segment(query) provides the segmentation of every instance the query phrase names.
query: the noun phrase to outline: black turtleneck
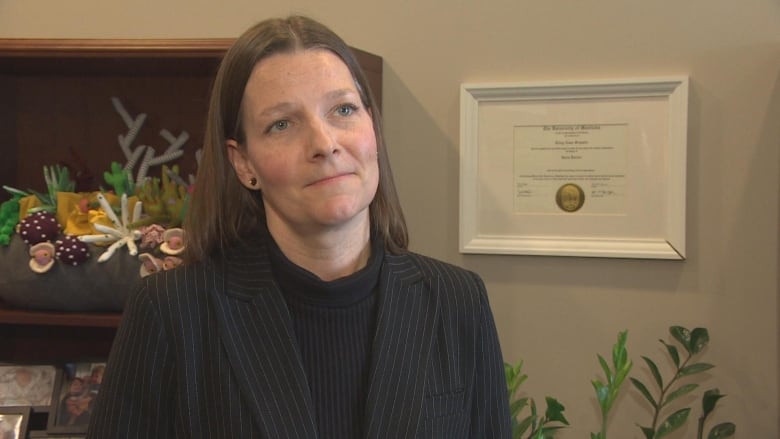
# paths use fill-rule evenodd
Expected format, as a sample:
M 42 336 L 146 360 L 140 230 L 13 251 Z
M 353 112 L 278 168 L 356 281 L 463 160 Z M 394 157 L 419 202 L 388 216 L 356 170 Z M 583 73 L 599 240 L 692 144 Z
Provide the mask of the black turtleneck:
M 372 236 L 372 250 L 368 263 L 363 269 L 349 276 L 328 282 L 322 280 L 312 273 L 296 265 L 287 259 L 272 239 L 268 239 L 270 260 L 275 278 L 285 297 L 292 318 L 293 326 L 310 389 L 320 438 L 346 439 L 362 437 L 365 401 L 368 389 L 368 379 L 371 351 L 375 330 L 379 275 L 384 252 L 381 240 Z

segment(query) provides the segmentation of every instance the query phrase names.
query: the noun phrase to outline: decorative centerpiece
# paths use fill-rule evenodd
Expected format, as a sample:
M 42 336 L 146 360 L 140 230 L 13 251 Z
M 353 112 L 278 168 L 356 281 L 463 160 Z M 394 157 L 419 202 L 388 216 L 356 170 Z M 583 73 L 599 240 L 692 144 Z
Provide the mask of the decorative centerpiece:
M 12 198 L 0 204 L 0 299 L 10 305 L 23 308 L 80 311 L 121 309 L 132 282 L 161 270 L 171 269 L 181 264 L 180 256 L 186 245 L 185 232 L 181 227 L 194 177 L 190 175 L 187 182 L 179 174 L 178 164 L 172 163 L 184 155 L 183 147 L 190 136 L 183 130 L 177 137 L 164 128 L 159 135 L 169 144 L 161 154 L 149 145 L 135 145 L 136 138 L 146 119 L 145 113 L 132 117 L 115 96 L 111 103 L 127 128 L 126 132 L 118 135 L 118 143 L 126 163 L 113 162 L 102 175 L 107 186 L 88 192 L 76 192 L 68 168 L 55 165 L 43 169 L 46 193 L 3 186 Z M 153 177 L 156 167 L 160 177 Z M 196 152 L 196 162 L 201 155 Z

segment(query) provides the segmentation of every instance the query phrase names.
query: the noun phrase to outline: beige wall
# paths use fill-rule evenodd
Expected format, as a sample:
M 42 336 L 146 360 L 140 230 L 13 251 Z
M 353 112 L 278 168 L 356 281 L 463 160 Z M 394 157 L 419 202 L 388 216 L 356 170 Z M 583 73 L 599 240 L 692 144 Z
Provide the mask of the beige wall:
M 703 0 L 499 1 L 429 0 L 389 2 L 315 1 L 262 2 L 241 0 L 207 1 L 0 0 L 0 37 L 234 37 L 258 18 L 292 12 L 307 13 L 327 23 L 355 46 L 383 56 L 386 127 L 397 180 L 410 225 L 414 249 L 479 271 L 488 285 L 506 359 L 524 359 L 529 379 L 524 388 L 540 401 L 547 393 L 560 399 L 573 426 L 560 437 L 581 439 L 597 429 L 597 416 L 590 380 L 600 374 L 595 353 L 607 356 L 618 330 L 629 329 L 629 351 L 636 364 L 634 374 L 647 379 L 640 355 L 648 355 L 665 364 L 660 343 L 669 325 L 708 326 L 713 341 L 703 360 L 717 364 L 705 385 L 728 393 L 715 417 L 738 423 L 738 438 L 778 438 L 778 198 L 780 153 L 780 3 L 776 0 Z M 687 261 L 682 262 L 549 257 L 465 256 L 458 253 L 459 86 L 461 82 L 583 79 L 665 75 L 688 74 L 691 78 L 688 159 Z M 610 437 L 641 437 L 634 422 L 648 423 L 648 414 L 632 389 L 617 407 Z M 692 417 L 698 417 L 699 404 L 696 400 Z M 693 437 L 693 421 L 685 437 Z

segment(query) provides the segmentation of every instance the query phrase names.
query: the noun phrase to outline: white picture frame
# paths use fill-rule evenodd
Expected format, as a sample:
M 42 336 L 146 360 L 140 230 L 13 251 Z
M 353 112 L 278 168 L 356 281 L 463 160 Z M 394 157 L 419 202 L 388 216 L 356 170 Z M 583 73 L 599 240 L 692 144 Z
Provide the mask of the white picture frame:
M 1 363 L 0 368 L 0 407 L 25 406 L 34 407 L 38 410 L 48 409 L 54 400 L 55 389 L 58 372 L 56 365 L 48 364 L 6 363 Z
M 685 260 L 686 164 L 688 96 L 688 76 L 669 77 L 518 83 L 464 83 L 460 91 L 460 213 L 459 248 L 461 253 L 664 259 Z M 563 190 L 569 180 L 582 196 L 578 205 L 561 204 Z M 566 145 L 559 152 L 554 146 L 570 142 L 564 134 L 585 145 L 580 149 Z

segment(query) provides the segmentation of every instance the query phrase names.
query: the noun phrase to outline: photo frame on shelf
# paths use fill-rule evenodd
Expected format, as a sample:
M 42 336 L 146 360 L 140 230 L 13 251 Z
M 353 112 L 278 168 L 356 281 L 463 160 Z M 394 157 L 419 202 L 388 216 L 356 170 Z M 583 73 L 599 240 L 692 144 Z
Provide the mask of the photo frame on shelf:
M 54 401 L 58 370 L 57 366 L 52 364 L 0 363 L 0 408 L 14 406 L 28 406 L 33 408 L 37 411 L 48 411 Z
M 50 434 L 43 430 L 32 430 L 33 427 L 30 427 L 28 434 L 28 439 L 84 439 L 86 436 L 86 434 Z
M 460 215 L 459 248 L 462 253 L 663 259 L 685 259 L 686 172 L 688 76 L 669 77 L 520 83 L 466 83 L 461 86 L 460 177 Z
M 5 439 L 23 439 L 27 438 L 28 424 L 31 410 L 30 406 L 17 406 L 13 407 L 9 406 L 7 407 L 0 407 L 0 438 Z
M 53 407 L 48 418 L 47 432 L 55 434 L 69 434 L 77 436 L 86 432 L 92 410 L 101 385 L 106 363 L 102 361 L 94 362 L 77 362 L 63 364 L 57 388 L 57 397 L 53 403 Z

